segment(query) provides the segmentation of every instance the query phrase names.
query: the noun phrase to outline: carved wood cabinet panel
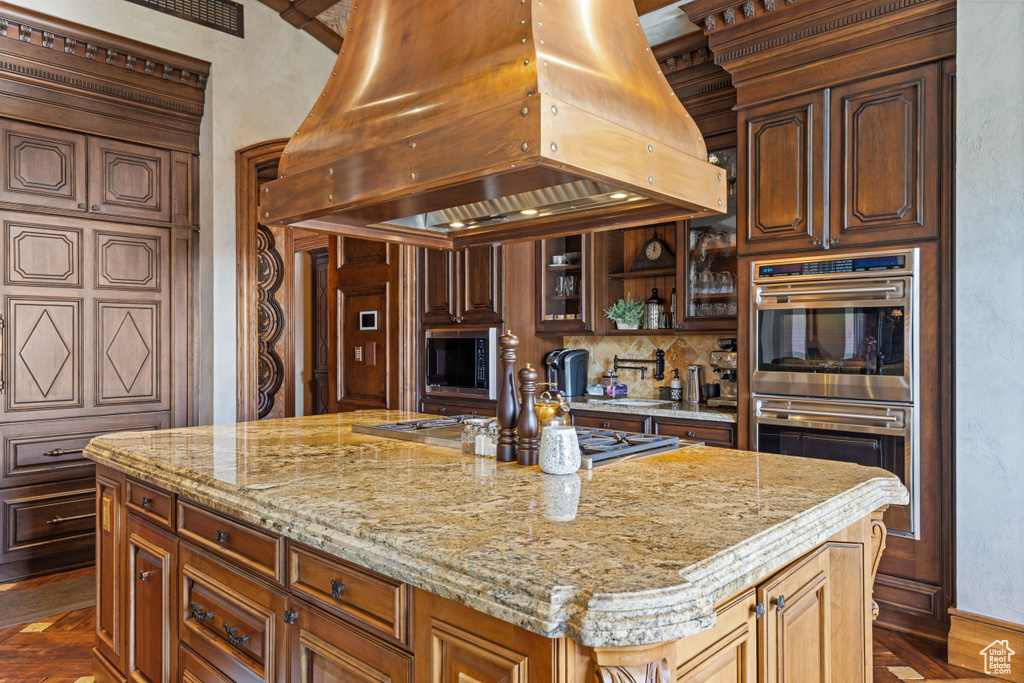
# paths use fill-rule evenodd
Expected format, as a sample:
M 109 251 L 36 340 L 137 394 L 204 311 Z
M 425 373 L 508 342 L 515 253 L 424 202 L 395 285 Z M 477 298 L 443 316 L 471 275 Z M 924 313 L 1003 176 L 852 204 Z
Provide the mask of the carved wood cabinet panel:
M 450 324 L 455 322 L 455 292 L 457 287 L 455 257 L 453 252 L 440 249 L 422 249 L 420 261 L 421 303 L 420 321 L 424 324 Z
M 171 220 L 171 155 L 169 151 L 102 138 L 89 137 L 89 200 L 91 212 L 109 215 L 163 221 Z
M 127 515 L 128 549 L 127 569 L 130 588 L 128 606 L 128 633 L 127 672 L 130 679 L 171 683 L 175 681 L 177 617 L 177 569 L 178 539 L 153 527 L 132 515 Z
M 738 243 L 740 253 L 759 253 L 821 245 L 825 234 L 826 202 L 824 172 L 826 133 L 825 99 L 823 93 L 817 92 L 739 111 L 739 164 Z
M 832 147 L 831 191 L 832 195 L 831 244 L 869 244 L 896 239 L 918 239 L 938 236 L 939 131 L 939 66 L 934 64 L 833 89 L 831 93 Z
M 0 118 L 0 158 L 2 162 L 0 185 L 0 201 L 76 211 L 87 211 L 86 155 L 86 135 Z
M 502 297 L 503 293 L 503 247 L 490 245 L 469 248 L 454 252 L 437 249 L 422 249 L 420 260 L 421 300 L 420 323 L 427 325 L 476 324 L 500 324 L 503 319 Z

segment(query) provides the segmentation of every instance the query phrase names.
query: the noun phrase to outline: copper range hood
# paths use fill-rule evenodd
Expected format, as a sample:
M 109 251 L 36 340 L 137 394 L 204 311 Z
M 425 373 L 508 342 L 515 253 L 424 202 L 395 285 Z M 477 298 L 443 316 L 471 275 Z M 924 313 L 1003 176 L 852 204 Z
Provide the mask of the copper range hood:
M 706 147 L 696 126 L 673 93 L 648 46 L 632 0 L 358 0 L 335 69 L 308 116 L 287 145 L 280 164 L 281 177 L 263 187 L 260 212 L 265 224 L 297 226 L 426 246 L 453 248 L 603 230 L 725 211 L 726 183 L 722 170 L 706 161 Z

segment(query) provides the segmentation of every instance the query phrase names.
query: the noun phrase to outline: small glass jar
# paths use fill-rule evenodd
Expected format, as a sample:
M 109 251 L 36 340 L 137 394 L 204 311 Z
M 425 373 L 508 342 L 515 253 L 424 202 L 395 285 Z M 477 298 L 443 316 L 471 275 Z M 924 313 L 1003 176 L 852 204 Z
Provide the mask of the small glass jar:
M 658 289 L 653 287 L 651 297 L 645 301 L 646 313 L 646 320 L 645 329 L 661 329 L 661 318 L 665 308 L 665 300 L 658 296 Z

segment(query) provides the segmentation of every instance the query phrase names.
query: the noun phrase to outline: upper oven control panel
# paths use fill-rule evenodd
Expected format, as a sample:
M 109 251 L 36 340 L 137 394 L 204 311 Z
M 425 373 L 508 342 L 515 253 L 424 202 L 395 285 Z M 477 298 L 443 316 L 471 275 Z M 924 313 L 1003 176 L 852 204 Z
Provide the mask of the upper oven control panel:
M 806 278 L 825 279 L 848 276 L 869 276 L 873 274 L 914 274 L 916 270 L 916 249 L 856 254 L 847 254 L 842 257 L 826 259 L 818 258 L 799 258 L 756 262 L 752 264 L 754 282 L 783 278 L 801 279 Z

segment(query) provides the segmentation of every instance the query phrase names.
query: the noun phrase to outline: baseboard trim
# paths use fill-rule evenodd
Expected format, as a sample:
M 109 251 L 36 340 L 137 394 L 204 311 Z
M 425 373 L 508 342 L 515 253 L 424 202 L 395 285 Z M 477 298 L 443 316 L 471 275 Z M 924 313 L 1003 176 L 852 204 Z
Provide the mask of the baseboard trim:
M 986 669 L 986 661 L 982 650 L 996 641 L 1006 641 L 1010 650 L 1015 653 L 1010 658 L 1009 672 L 991 673 L 1001 679 L 1015 683 L 1024 683 L 1024 625 L 1017 624 L 950 608 L 951 626 L 948 643 L 948 660 L 950 664 L 982 673 L 989 673 Z

